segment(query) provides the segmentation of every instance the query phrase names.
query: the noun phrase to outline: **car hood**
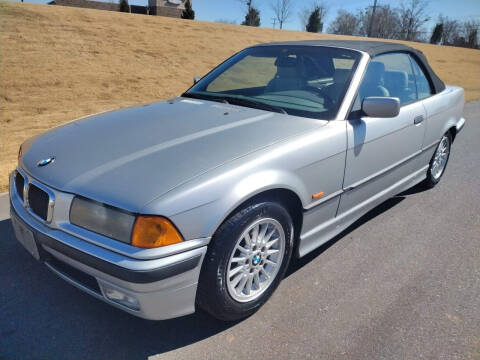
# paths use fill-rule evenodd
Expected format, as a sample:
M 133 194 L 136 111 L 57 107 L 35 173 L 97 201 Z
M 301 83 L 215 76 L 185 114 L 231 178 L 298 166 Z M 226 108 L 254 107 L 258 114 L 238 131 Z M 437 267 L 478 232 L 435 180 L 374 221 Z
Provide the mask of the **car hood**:
M 181 98 L 174 100 L 105 113 L 78 120 L 57 128 L 34 140 L 24 152 L 21 164 L 26 171 L 39 181 L 59 190 L 74 193 L 135 212 L 139 211 L 143 205 L 183 183 L 207 171 L 248 153 L 261 149 L 281 140 L 323 125 L 326 121 L 296 117 L 254 109 L 207 101 Z M 42 167 L 37 165 L 39 161 L 50 157 L 55 157 L 54 162 Z

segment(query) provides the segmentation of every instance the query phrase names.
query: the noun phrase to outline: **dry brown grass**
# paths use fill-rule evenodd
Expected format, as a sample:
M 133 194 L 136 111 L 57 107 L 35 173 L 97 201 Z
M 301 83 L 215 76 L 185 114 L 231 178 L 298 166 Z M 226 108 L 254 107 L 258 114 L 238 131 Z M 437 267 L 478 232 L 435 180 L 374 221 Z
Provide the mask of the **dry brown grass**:
M 169 98 L 180 93 L 190 86 L 193 76 L 203 74 L 221 61 L 244 47 L 261 42 L 288 40 L 330 38 L 334 36 L 248 27 L 83 9 L 1 2 L 0 10 L 0 191 L 7 189 L 8 172 L 15 168 L 18 148 L 22 141 L 31 136 L 77 117 L 91 113 Z M 450 84 L 460 85 L 466 89 L 467 100 L 480 99 L 480 51 L 467 49 L 411 43 L 411 45 L 423 51 L 440 77 Z

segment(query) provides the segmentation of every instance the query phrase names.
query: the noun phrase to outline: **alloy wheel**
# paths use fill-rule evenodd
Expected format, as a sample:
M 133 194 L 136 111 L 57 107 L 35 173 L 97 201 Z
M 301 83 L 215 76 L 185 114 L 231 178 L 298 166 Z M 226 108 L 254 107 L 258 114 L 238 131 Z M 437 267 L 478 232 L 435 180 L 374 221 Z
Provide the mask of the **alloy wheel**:
M 239 302 L 248 302 L 256 299 L 270 286 L 280 270 L 285 251 L 285 233 L 280 223 L 274 219 L 270 218 L 264 218 L 256 221 L 245 230 L 238 239 L 229 260 L 227 268 L 226 281 L 229 295 L 235 300 Z

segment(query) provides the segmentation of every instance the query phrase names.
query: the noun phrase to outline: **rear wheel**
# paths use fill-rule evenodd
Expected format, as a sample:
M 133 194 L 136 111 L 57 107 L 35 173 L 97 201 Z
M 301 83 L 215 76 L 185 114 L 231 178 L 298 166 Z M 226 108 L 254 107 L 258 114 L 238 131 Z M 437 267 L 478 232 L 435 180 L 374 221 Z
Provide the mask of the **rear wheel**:
M 441 139 L 431 159 L 427 173 L 427 177 L 423 183 L 427 188 L 432 188 L 437 185 L 444 173 L 449 159 L 452 140 L 452 136 L 450 132 L 446 132 Z
M 216 233 L 209 247 L 203 266 L 197 296 L 197 304 L 216 318 L 223 320 L 236 320 L 249 316 L 261 307 L 272 294 L 285 274 L 291 256 L 293 245 L 293 224 L 290 215 L 283 206 L 275 202 L 266 201 L 248 206 L 238 211 L 222 224 Z

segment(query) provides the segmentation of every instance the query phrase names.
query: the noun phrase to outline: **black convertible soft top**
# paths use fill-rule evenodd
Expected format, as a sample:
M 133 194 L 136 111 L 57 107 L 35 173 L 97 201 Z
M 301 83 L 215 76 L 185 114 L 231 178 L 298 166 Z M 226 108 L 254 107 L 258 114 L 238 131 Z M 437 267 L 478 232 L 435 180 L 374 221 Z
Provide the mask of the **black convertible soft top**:
M 276 42 L 256 45 L 260 46 L 284 45 L 287 46 L 293 45 L 310 46 L 322 46 L 343 48 L 366 52 L 372 57 L 382 54 L 392 52 L 408 52 L 417 59 L 420 65 L 430 78 L 434 92 L 439 93 L 445 89 L 445 85 L 442 80 L 438 77 L 430 66 L 424 54 L 420 51 L 404 44 L 389 42 L 373 41 L 351 40 L 307 40 L 303 41 Z

